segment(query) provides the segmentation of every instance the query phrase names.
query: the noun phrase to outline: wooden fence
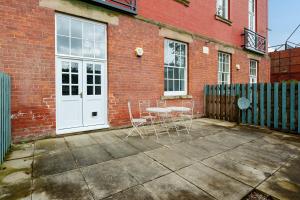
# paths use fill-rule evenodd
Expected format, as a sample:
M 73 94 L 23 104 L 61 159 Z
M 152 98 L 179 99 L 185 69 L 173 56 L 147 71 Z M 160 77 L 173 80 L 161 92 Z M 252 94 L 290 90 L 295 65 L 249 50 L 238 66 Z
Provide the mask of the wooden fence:
M 0 164 L 4 162 L 4 158 L 11 145 L 11 114 L 10 101 L 11 89 L 10 78 L 9 76 L 5 74 L 0 72 Z
M 283 131 L 295 132 L 300 133 L 300 82 L 294 82 L 288 83 L 282 82 L 284 83 L 278 83 L 242 84 L 220 85 L 209 85 L 205 86 L 205 112 L 207 117 L 235 122 L 240 122 L 244 124 L 257 125 L 264 127 L 268 127 L 272 129 L 277 129 Z M 239 112 L 237 102 L 240 97 L 245 97 L 250 100 L 251 104 L 249 109 Z

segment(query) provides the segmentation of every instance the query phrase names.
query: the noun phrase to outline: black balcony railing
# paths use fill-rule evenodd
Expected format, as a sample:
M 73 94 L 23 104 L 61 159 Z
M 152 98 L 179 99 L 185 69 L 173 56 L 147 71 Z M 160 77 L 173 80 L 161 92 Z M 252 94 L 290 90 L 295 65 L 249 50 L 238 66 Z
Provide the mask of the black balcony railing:
M 257 33 L 246 28 L 244 30 L 244 48 L 250 51 L 253 51 L 260 54 L 265 54 L 266 52 L 266 37 L 262 36 Z
M 135 15 L 137 14 L 137 7 L 136 0 L 83 0 L 83 1 L 95 4 L 96 5 L 98 5 L 111 9 L 123 12 Z

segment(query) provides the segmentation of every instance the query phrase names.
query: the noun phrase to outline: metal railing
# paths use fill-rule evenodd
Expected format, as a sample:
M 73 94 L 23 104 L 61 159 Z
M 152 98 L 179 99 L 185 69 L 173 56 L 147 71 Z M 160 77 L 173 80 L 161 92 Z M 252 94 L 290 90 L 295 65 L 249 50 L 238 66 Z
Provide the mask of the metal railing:
M 84 1 L 95 4 L 104 6 L 104 7 L 112 9 L 119 11 L 124 12 L 131 14 L 137 14 L 137 5 L 136 0 L 82 0 Z
M 257 33 L 246 28 L 244 30 L 244 45 L 243 45 L 245 49 L 256 52 L 256 53 L 265 54 L 266 52 L 266 37 L 262 36 Z
M 9 149 L 11 145 L 11 110 L 10 105 L 11 105 L 10 101 L 11 97 L 11 87 L 10 78 L 9 76 L 5 74 L 0 72 L 0 164 L 3 163 L 5 156 Z

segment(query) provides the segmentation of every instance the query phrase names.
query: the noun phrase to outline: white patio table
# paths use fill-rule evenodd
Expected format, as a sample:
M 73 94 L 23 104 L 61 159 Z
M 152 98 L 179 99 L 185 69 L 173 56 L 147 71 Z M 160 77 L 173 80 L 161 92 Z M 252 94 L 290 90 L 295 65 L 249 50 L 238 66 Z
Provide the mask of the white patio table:
M 191 109 L 187 107 L 180 107 L 175 106 L 171 107 L 167 107 L 167 109 L 169 109 L 173 112 L 187 112 L 191 111 Z

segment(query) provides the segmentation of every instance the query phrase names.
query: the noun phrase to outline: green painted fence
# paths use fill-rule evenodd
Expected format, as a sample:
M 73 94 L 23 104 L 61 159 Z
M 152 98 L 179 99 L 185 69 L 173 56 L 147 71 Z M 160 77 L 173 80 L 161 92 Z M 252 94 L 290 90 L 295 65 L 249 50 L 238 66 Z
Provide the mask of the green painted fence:
M 5 156 L 11 145 L 11 110 L 10 106 L 11 90 L 11 83 L 10 78 L 9 76 L 5 74 L 0 72 L 0 164 L 3 163 Z
M 247 84 L 215 85 L 205 85 L 205 113 L 207 117 L 212 118 L 236 122 L 270 128 L 288 132 L 300 133 L 300 82 L 292 82 L 288 83 L 285 82 L 281 83 L 275 83 L 273 84 L 269 83 Z M 237 102 L 239 97 L 245 97 L 250 100 L 251 104 L 250 108 L 248 110 L 240 111 L 237 106 Z

